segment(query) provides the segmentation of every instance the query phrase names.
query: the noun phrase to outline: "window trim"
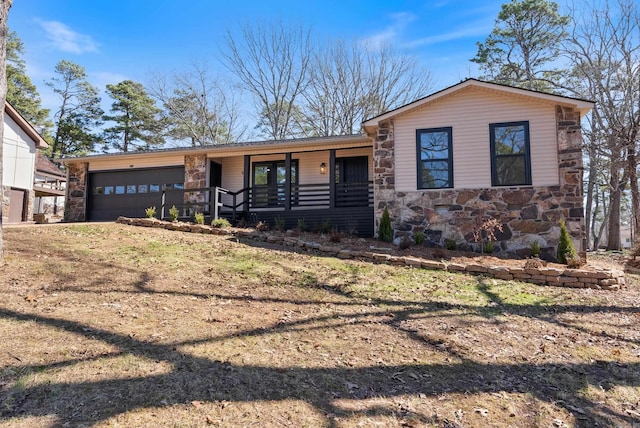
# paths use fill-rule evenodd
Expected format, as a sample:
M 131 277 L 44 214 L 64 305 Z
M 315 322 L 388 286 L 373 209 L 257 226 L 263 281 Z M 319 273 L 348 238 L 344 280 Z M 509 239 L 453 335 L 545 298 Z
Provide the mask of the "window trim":
M 511 122 L 507 122 L 493 123 L 489 124 L 490 140 L 491 175 L 491 181 L 492 187 L 504 187 L 527 186 L 532 186 L 531 160 L 530 149 L 530 141 L 531 143 L 529 121 L 515 121 Z M 501 127 L 508 127 L 510 126 L 523 126 L 524 130 L 525 146 L 525 150 L 523 154 L 513 155 L 498 155 L 496 152 L 495 129 Z M 502 157 L 524 157 L 525 178 L 525 183 L 516 183 L 500 184 L 498 179 L 497 170 L 497 160 Z
M 453 177 L 453 149 L 452 145 L 453 135 L 453 127 L 447 127 L 428 128 L 416 129 L 416 177 L 417 178 L 416 185 L 418 190 L 425 190 L 448 189 L 454 187 Z M 447 132 L 448 136 L 448 158 L 431 159 L 426 161 L 421 160 L 421 151 L 422 149 L 420 137 L 422 133 L 434 133 L 437 132 Z M 446 161 L 448 166 L 448 172 L 447 185 L 442 187 L 427 187 L 423 182 L 423 178 L 422 174 L 423 168 L 423 162 L 436 162 Z

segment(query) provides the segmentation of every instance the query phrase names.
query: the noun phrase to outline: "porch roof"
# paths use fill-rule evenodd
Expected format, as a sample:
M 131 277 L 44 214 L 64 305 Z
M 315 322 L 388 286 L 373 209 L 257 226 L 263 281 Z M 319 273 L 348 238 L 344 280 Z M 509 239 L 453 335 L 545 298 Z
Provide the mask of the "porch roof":
M 57 159 L 55 160 L 64 164 L 71 164 L 79 162 L 90 162 L 94 160 L 115 159 L 134 159 L 181 155 L 192 155 L 205 154 L 209 157 L 224 157 L 242 155 L 253 155 L 292 152 L 302 152 L 372 146 L 372 140 L 364 134 L 324 137 L 317 137 L 282 140 L 269 140 L 234 143 L 213 146 L 163 149 L 141 152 L 113 153 L 91 155 L 80 157 L 72 157 Z

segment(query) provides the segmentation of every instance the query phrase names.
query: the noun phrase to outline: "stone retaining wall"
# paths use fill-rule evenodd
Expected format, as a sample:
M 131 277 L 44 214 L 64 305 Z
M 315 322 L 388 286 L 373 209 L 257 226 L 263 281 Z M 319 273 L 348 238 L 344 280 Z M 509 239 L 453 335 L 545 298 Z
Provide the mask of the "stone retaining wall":
M 356 251 L 343 248 L 338 245 L 325 245 L 311 241 L 307 241 L 291 236 L 278 236 L 256 231 L 231 231 L 210 226 L 178 222 L 173 223 L 154 219 L 135 219 L 120 217 L 118 223 L 136 226 L 154 227 L 187 232 L 223 235 L 229 235 L 303 249 L 343 259 L 352 259 L 427 269 L 431 269 L 485 276 L 503 280 L 513 280 L 543 285 L 549 285 L 576 288 L 585 288 L 609 290 L 617 290 L 625 285 L 625 275 L 623 271 L 602 269 L 592 270 L 549 267 L 519 268 L 500 266 L 486 266 L 478 264 L 464 264 L 433 260 L 407 256 L 395 256 L 378 252 L 374 249 L 367 251 Z

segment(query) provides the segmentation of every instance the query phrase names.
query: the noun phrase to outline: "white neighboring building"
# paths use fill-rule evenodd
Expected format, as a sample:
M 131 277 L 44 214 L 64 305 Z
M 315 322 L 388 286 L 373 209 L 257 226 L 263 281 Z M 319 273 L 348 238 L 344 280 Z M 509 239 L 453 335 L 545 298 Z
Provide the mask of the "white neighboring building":
M 45 141 L 26 119 L 21 116 L 10 104 L 5 104 L 2 166 L 2 188 L 3 192 L 2 207 L 2 223 L 16 223 L 32 220 L 35 194 L 34 187 L 35 170 L 37 149 L 49 147 Z

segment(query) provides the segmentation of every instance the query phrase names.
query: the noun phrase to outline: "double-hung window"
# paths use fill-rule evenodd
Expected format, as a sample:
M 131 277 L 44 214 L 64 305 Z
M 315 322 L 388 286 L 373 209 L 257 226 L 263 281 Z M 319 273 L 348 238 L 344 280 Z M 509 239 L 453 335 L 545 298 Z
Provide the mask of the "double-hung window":
M 441 128 L 419 129 L 416 132 L 417 150 L 417 185 L 418 189 L 429 189 L 448 188 L 453 187 L 452 133 L 452 127 L 443 127 Z
M 532 185 L 531 172 L 530 148 L 529 121 L 522 122 L 514 122 L 490 124 L 490 139 L 491 161 L 492 186 L 507 186 Z

